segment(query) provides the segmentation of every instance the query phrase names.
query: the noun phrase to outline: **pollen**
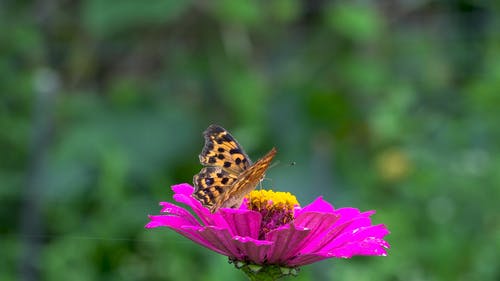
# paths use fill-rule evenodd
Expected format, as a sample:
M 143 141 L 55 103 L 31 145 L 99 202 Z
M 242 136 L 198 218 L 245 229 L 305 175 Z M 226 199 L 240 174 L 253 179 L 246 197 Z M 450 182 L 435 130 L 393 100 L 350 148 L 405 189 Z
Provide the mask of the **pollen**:
M 262 219 L 259 236 L 259 239 L 265 239 L 265 235 L 270 231 L 293 221 L 294 217 L 294 208 L 299 205 L 299 203 L 294 195 L 288 192 L 277 192 L 270 190 L 265 190 L 253 190 L 247 197 L 248 201 L 248 209 L 262 213 Z
M 294 207 L 299 205 L 299 204 L 295 196 L 288 192 L 277 192 L 270 190 L 266 190 L 262 189 L 252 191 L 247 197 L 248 199 L 249 209 L 256 210 L 266 209 L 271 210 L 282 210 L 293 211 Z

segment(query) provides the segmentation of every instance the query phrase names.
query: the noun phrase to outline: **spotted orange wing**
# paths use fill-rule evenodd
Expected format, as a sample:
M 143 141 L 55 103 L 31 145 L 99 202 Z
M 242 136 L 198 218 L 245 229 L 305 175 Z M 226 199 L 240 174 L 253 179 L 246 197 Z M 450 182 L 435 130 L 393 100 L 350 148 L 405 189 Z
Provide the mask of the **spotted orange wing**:
M 274 148 L 261 159 L 253 164 L 236 140 L 231 136 L 227 130 L 217 125 L 210 125 L 204 133 L 205 141 L 205 145 L 199 157 L 201 163 L 205 166 L 198 174 L 193 177 L 193 182 L 196 190 L 193 196 L 197 199 L 212 212 L 216 212 L 220 207 L 239 207 L 243 200 L 244 196 L 253 190 L 262 179 L 276 152 Z
M 204 133 L 205 144 L 200 155 L 199 154 L 200 163 L 206 166 L 217 166 L 236 173 L 240 173 L 248 168 L 252 164 L 250 159 L 243 150 L 237 141 L 231 136 L 227 130 L 217 125 L 210 125 Z
M 260 182 L 264 176 L 264 175 L 276 153 L 276 149 L 274 148 L 254 164 L 240 174 L 237 179 L 226 192 L 222 193 L 220 197 L 215 197 L 214 204 L 214 211 L 222 207 L 227 208 L 229 207 L 236 208 L 240 206 L 245 196 L 253 190 Z

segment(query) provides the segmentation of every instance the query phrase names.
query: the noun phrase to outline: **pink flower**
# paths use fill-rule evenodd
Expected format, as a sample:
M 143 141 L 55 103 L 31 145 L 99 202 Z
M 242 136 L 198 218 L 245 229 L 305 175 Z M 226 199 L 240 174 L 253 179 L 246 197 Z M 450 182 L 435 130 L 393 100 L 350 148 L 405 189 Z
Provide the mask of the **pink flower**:
M 249 264 L 262 265 L 276 265 L 281 267 L 292 268 L 312 263 L 329 258 L 349 258 L 356 255 L 385 256 L 389 244 L 383 239 L 389 232 L 383 224 L 372 225 L 370 218 L 374 211 L 362 212 L 354 208 L 344 208 L 336 209 L 320 197 L 305 207 L 294 206 L 291 210 L 286 208 L 285 204 L 276 204 L 279 199 L 264 201 L 260 198 L 247 199 L 239 209 L 222 208 L 213 214 L 198 201 L 191 196 L 195 188 L 187 184 L 172 185 L 174 201 L 187 205 L 195 215 L 186 209 L 167 202 L 161 202 L 163 215 L 151 215 L 146 228 L 167 227 L 203 246 L 218 253 L 228 256 L 232 261 L 241 261 Z

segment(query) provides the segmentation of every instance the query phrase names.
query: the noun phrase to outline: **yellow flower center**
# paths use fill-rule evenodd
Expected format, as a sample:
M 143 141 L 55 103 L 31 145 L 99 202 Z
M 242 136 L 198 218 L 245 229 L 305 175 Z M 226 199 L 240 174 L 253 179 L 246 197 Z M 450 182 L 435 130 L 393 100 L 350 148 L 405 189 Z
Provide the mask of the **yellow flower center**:
M 299 204 L 295 196 L 288 192 L 277 192 L 270 190 L 266 190 L 263 189 L 259 190 L 254 190 L 249 194 L 247 195 L 249 207 L 249 209 L 255 209 L 259 210 L 264 208 L 270 210 L 284 209 L 289 211 L 293 211 L 294 207 Z
M 299 203 L 294 195 L 288 192 L 275 192 L 271 190 L 255 190 L 246 196 L 248 200 L 248 209 L 255 211 L 260 212 L 262 216 L 262 220 L 259 239 L 265 239 L 265 235 L 270 231 L 278 227 L 293 221 L 294 217 L 294 207 L 299 205 Z

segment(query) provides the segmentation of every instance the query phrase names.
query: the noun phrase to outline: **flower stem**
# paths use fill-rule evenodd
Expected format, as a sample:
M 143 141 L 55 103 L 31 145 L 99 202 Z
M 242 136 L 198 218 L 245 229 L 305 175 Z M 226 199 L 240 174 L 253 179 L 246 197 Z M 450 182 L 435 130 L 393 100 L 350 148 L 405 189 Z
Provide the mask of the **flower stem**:
M 247 266 L 243 268 L 242 269 L 251 281 L 273 281 L 277 280 L 283 276 L 280 271 L 279 268 L 275 267 L 262 267 L 258 272 L 254 272 L 249 266 Z
M 230 261 L 230 262 L 234 263 L 235 267 L 242 270 L 246 274 L 250 281 L 275 281 L 285 276 L 291 275 L 296 276 L 298 273 L 298 268 L 293 268 L 281 267 L 277 265 L 263 265 L 249 264 L 245 262 L 239 261 Z

